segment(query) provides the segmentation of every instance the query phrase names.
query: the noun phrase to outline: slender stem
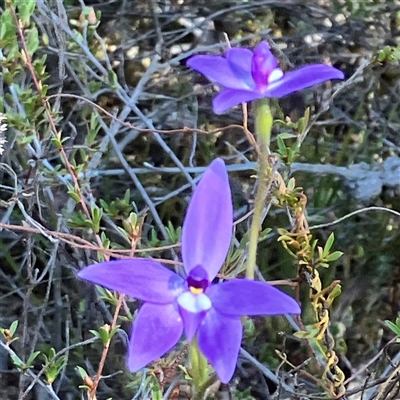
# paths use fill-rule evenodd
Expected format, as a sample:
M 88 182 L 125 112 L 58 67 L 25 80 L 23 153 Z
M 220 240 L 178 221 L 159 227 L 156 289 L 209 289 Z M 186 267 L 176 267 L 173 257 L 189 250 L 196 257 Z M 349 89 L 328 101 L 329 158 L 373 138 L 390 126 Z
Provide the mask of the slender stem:
M 257 141 L 259 146 L 258 159 L 259 164 L 258 179 L 258 184 L 255 201 L 252 223 L 250 228 L 247 267 L 246 276 L 250 279 L 254 279 L 257 251 L 258 238 L 262 222 L 262 215 L 269 177 L 271 169 L 269 161 L 269 149 L 272 124 L 272 116 L 268 101 L 267 99 L 262 99 L 255 102 L 255 128 Z
M 199 349 L 196 336 L 194 337 L 190 344 L 189 353 L 191 368 L 191 374 L 195 388 L 196 393 L 203 390 L 204 386 L 208 379 L 208 363 L 206 359 Z
M 102 378 L 102 374 L 106 360 L 109 350 L 111 339 L 103 347 L 103 351 L 96 375 L 94 379 L 93 385 L 90 390 L 89 396 L 90 400 L 96 400 L 96 396 L 99 383 Z M 112 322 L 110 329 L 110 333 L 117 326 L 119 314 L 124 302 L 125 295 L 122 292 L 119 296 L 117 305 L 114 314 Z M 137 243 L 136 239 L 131 238 L 131 242 L 130 257 L 133 257 L 136 249 Z M 140 234 L 141 232 L 142 226 L 140 226 Z
M 102 374 L 108 353 L 110 344 L 110 339 L 103 347 L 103 349 L 100 362 L 99 363 L 96 375 L 93 382 L 93 385 L 90 390 L 89 397 L 91 400 L 95 400 L 98 386 L 102 377 Z M 124 294 L 119 295 L 118 303 L 115 310 L 111 327 L 110 328 L 110 333 L 116 327 L 119 314 L 121 308 L 123 304 Z
M 195 392 L 192 398 L 194 399 L 192 400 L 203 400 L 205 396 L 207 389 L 211 386 L 216 382 L 216 376 L 214 373 L 203 385 L 200 389 Z

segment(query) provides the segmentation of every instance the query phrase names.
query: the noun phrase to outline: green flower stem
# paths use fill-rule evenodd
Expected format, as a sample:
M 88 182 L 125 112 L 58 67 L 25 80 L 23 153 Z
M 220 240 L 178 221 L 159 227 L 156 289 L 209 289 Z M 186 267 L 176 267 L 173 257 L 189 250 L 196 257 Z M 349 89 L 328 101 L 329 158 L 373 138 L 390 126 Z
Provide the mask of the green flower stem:
M 194 337 L 190 344 L 189 353 L 191 369 L 191 375 L 197 393 L 198 392 L 204 392 L 204 387 L 208 379 L 208 364 L 207 360 L 201 352 L 198 346 L 197 337 Z
M 202 400 L 204 399 L 208 388 L 209 388 L 216 382 L 216 378 L 217 379 L 215 374 L 213 374 L 207 381 L 200 390 L 196 390 L 196 392 L 192 398 L 192 400 Z
M 258 240 L 262 221 L 262 216 L 269 177 L 271 170 L 269 160 L 269 149 L 273 119 L 267 98 L 255 101 L 255 129 L 256 137 L 259 147 L 259 155 L 258 186 L 256 194 L 253 217 L 249 235 L 249 249 L 246 274 L 246 278 L 254 279 L 257 251 Z

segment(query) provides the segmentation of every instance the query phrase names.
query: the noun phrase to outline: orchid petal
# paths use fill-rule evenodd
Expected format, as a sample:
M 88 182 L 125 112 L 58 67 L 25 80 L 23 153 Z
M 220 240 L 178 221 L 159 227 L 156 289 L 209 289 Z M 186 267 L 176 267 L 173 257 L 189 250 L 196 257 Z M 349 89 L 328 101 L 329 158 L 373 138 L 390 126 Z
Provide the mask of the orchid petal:
M 332 79 L 344 79 L 344 75 L 342 71 L 328 65 L 320 64 L 312 64 L 287 73 L 280 79 L 270 83 L 264 93 L 265 97 L 271 97 L 280 98 L 294 92 L 299 91 Z
M 269 76 L 277 67 L 277 60 L 270 50 L 269 46 L 267 42 L 263 41 L 255 48 L 252 60 L 251 67 L 252 76 L 255 82 L 258 89 L 260 89 L 268 84 Z
M 207 289 L 206 294 L 211 300 L 213 307 L 222 314 L 233 316 L 240 316 L 288 314 L 300 314 L 301 310 L 297 302 L 290 296 L 276 288 L 266 283 L 244 279 L 236 279 L 224 283 L 213 285 Z
M 169 303 L 173 302 L 178 295 L 184 291 L 185 283 L 183 278 L 156 262 L 149 259 L 135 258 L 133 259 L 121 260 L 106 262 L 95 264 L 85 268 L 78 273 L 79 277 L 90 282 L 119 292 L 144 301 L 161 304 Z
M 221 114 L 230 108 L 237 105 L 259 99 L 265 97 L 265 94 L 257 91 L 237 90 L 230 89 L 226 89 L 217 95 L 213 100 L 213 111 L 217 114 Z
M 254 90 L 255 88 L 254 81 L 251 72 L 250 66 L 252 61 L 253 53 L 251 50 L 244 48 L 230 48 L 226 53 L 226 58 L 232 71 L 237 78 L 246 84 L 246 86 L 244 89 Z M 224 85 L 225 87 L 235 89 L 240 89 L 243 88 L 238 86 L 232 87 Z
M 242 337 L 242 325 L 240 319 L 226 316 L 221 314 L 212 308 L 205 317 L 198 330 L 198 344 L 201 351 L 214 368 L 221 382 L 226 383 L 232 378 L 236 365 Z
M 135 320 L 133 326 L 129 348 L 128 363 L 128 367 L 130 371 L 135 372 L 163 355 L 171 349 L 179 340 L 182 335 L 183 329 L 183 324 L 181 316 L 173 304 L 167 305 L 158 305 L 147 303 L 141 307 Z
M 198 55 L 192 57 L 187 61 L 187 65 L 191 68 L 206 76 L 210 80 L 224 87 L 242 89 L 248 89 L 246 82 L 242 80 L 243 75 L 240 72 L 237 76 L 238 70 L 233 71 L 227 59 L 221 56 L 205 55 Z
M 190 342 L 193 338 L 197 331 L 200 324 L 203 320 L 205 315 L 206 315 L 207 311 L 193 312 L 188 311 L 188 310 L 183 307 L 179 307 L 180 314 L 183 320 L 184 329 L 187 340 Z
M 221 159 L 215 159 L 206 170 L 190 202 L 183 226 L 182 235 L 182 257 L 187 275 L 190 275 L 190 271 L 197 266 L 201 265 L 207 272 L 210 282 L 215 277 L 222 265 L 226 257 L 231 242 L 233 226 L 233 210 L 231 194 L 227 172 L 224 163 Z

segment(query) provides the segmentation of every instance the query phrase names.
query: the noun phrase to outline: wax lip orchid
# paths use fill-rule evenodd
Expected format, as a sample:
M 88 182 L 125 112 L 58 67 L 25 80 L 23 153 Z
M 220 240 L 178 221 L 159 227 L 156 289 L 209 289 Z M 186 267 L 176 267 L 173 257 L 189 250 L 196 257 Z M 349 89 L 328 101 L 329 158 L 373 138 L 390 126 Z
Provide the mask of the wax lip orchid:
M 98 263 L 85 268 L 77 274 L 80 278 L 144 301 L 134 322 L 129 346 L 128 367 L 133 372 L 137 371 L 169 351 L 180 339 L 184 330 L 188 342 L 196 336 L 199 349 L 215 369 L 221 381 L 227 384 L 234 372 L 242 338 L 242 327 L 240 316 L 287 314 L 300 314 L 300 307 L 294 299 L 274 287 L 262 282 L 245 279 L 236 279 L 216 284 L 211 283 L 224 262 L 231 242 L 233 226 L 233 214 L 231 194 L 227 173 L 224 163 L 221 159 L 215 159 L 205 172 L 189 204 L 182 231 L 182 255 L 186 277 L 181 276 L 150 259 L 138 258 Z
M 197 55 L 190 58 L 187 63 L 189 67 L 199 72 L 222 87 L 223 91 L 216 96 L 213 101 L 213 109 L 216 114 L 221 114 L 233 106 L 263 98 L 280 98 L 292 93 L 332 79 L 343 79 L 344 75 L 342 71 L 325 64 L 310 64 L 296 70 L 285 73 L 278 67 L 278 61 L 272 53 L 267 42 L 263 41 L 252 51 L 246 48 L 229 48 L 224 56 L 206 55 Z

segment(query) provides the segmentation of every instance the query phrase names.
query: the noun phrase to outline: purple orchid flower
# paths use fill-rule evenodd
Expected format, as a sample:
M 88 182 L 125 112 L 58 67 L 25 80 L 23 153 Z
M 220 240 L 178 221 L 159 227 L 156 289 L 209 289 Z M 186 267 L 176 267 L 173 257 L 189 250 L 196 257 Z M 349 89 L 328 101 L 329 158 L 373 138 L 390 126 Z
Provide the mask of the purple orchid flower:
M 311 64 L 285 74 L 278 66 L 278 61 L 270 50 L 269 44 L 263 41 L 255 48 L 254 52 L 246 48 L 231 48 L 227 50 L 225 57 L 212 55 L 199 55 L 191 57 L 187 62 L 188 66 L 204 75 L 212 81 L 220 85 L 224 90 L 213 99 L 213 109 L 216 114 L 221 114 L 233 106 L 263 98 L 280 98 L 297 91 L 304 89 L 331 79 L 343 79 L 344 75 L 342 71 L 328 65 L 320 64 Z
M 234 372 L 242 338 L 242 327 L 240 316 L 287 314 L 300 314 L 300 307 L 294 299 L 274 287 L 262 282 L 243 279 L 235 279 L 217 284 L 211 284 L 225 260 L 231 242 L 233 226 L 233 208 L 227 172 L 224 163 L 221 159 L 215 159 L 206 170 L 191 200 L 183 226 L 182 235 L 182 255 L 186 277 L 182 277 L 153 260 L 141 258 L 104 262 L 87 267 L 78 273 L 79 277 L 91 282 L 129 295 L 145 302 L 141 307 L 134 322 L 129 346 L 128 367 L 133 372 L 137 371 L 169 351 L 179 341 L 184 330 L 187 340 L 191 341 L 197 333 L 198 347 L 214 368 L 222 382 L 227 383 L 231 378 Z

